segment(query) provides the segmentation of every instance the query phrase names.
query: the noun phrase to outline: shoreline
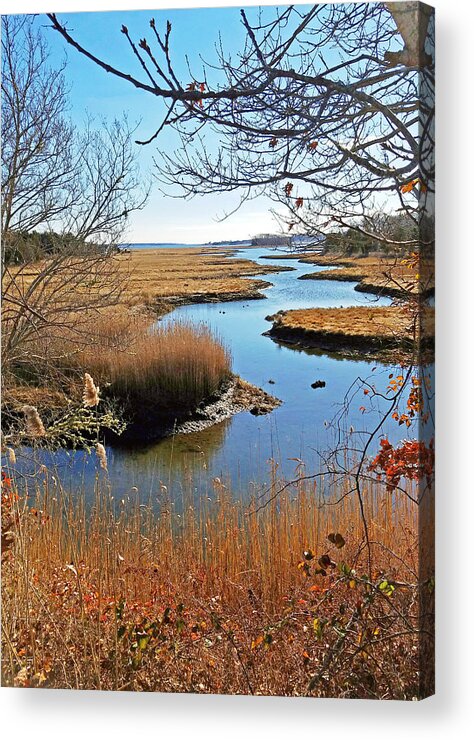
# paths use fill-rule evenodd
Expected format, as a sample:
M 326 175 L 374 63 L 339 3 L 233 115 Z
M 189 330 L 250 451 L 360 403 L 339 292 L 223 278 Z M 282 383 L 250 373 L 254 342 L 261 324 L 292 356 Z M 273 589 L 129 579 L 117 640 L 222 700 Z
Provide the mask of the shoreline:
M 158 317 L 179 307 L 189 305 L 194 305 L 210 303 L 220 303 L 238 301 L 267 299 L 267 297 L 260 291 L 272 286 L 271 282 L 263 280 L 252 280 L 248 282 L 251 284 L 251 289 L 222 293 L 215 291 L 210 291 L 203 293 L 185 294 L 169 296 L 160 304 L 161 298 L 157 297 L 156 308 Z M 148 307 L 154 309 L 153 304 L 149 304 Z
M 179 419 L 179 412 L 175 411 L 171 414 L 162 409 L 152 408 L 143 408 L 136 410 L 135 416 L 121 435 L 108 432 L 104 435 L 107 443 L 114 447 L 134 447 L 139 444 L 153 444 L 172 436 L 199 432 L 224 421 L 241 412 L 247 411 L 256 416 L 266 415 L 281 405 L 282 401 L 236 375 L 232 375 L 211 397 L 204 399 L 192 413 L 184 413 Z
M 267 279 L 263 280 L 258 276 L 294 270 L 288 266 L 270 265 L 264 267 L 250 259 L 238 255 L 236 249 L 219 250 L 217 254 L 201 248 L 191 248 L 171 249 L 136 249 L 118 257 L 120 270 L 129 278 L 123 297 L 124 308 L 138 308 L 151 309 L 159 316 L 178 306 L 205 303 L 227 302 L 231 301 L 265 299 L 261 291 L 272 285 Z
M 339 254 L 313 252 L 311 253 L 295 253 L 286 255 L 261 255 L 260 259 L 293 259 L 302 264 L 333 268 L 322 272 L 307 273 L 299 276 L 297 280 L 325 280 L 356 283 L 354 290 L 358 292 L 364 292 L 382 297 L 404 298 L 408 294 L 418 296 L 422 301 L 435 295 L 434 285 L 433 262 L 427 258 L 420 268 L 421 276 L 414 274 L 413 269 L 405 265 L 402 260 L 395 262 L 396 258 L 379 254 L 351 257 Z
M 155 291 L 163 284 L 170 291 L 170 280 L 175 292 L 158 291 L 144 303 L 128 303 L 127 312 L 145 309 L 157 319 L 181 306 L 196 304 L 258 300 L 267 298 L 261 291 L 273 285 L 269 281 L 253 277 L 262 273 L 290 271 L 295 268 L 273 265 L 263 266 L 246 258 L 228 259 L 235 257 L 237 250 L 229 249 L 210 255 L 208 251 L 198 248 L 133 250 L 140 271 L 135 276 L 135 289 L 142 280 L 144 286 L 158 274 L 160 282 L 155 282 Z M 392 362 L 395 356 L 404 359 L 412 352 L 414 344 L 410 337 L 395 336 L 401 324 L 395 308 L 388 312 L 383 333 L 374 335 L 371 331 L 353 333 L 354 323 L 364 322 L 364 311 L 382 310 L 362 307 L 352 308 L 352 321 L 344 323 L 345 309 L 327 309 L 317 308 L 298 311 L 301 315 L 296 325 L 292 325 L 291 319 L 295 312 L 282 310 L 266 319 L 273 321 L 273 326 L 263 334 L 274 341 L 304 350 L 318 350 L 334 354 L 343 359 L 363 359 L 368 356 L 381 362 Z M 123 436 L 108 434 L 113 445 L 134 444 L 157 441 L 173 434 L 204 429 L 244 410 L 258 409 L 258 397 L 267 407 L 266 414 L 281 403 L 254 386 L 247 385 L 247 396 L 234 403 L 233 395 L 226 386 L 177 423 L 179 409 L 156 408 L 136 411 L 136 416 Z M 400 295 L 399 290 L 362 281 L 368 277 L 361 268 L 355 273 L 356 260 L 348 260 L 341 257 L 299 253 L 291 255 L 261 255 L 267 259 L 296 259 L 300 262 L 335 266 L 334 270 L 304 275 L 297 279 L 315 279 L 353 282 L 359 280 L 353 289 L 380 295 Z M 421 343 L 421 352 L 428 357 L 432 354 L 434 339 L 428 334 Z M 332 315 L 329 325 L 322 326 L 314 325 L 314 317 L 319 320 L 328 316 L 329 311 Z M 41 389 L 31 388 L 32 404 L 36 395 L 41 395 Z M 8 410 L 14 412 L 18 404 L 14 403 Z M 374 270 L 375 258 L 368 258 Z M 27 394 L 23 388 L 23 404 Z M 265 396 L 272 401 L 266 404 Z
M 387 297 L 402 298 L 406 296 L 406 291 L 402 289 L 386 284 L 376 284 L 368 281 L 368 276 L 361 274 L 350 274 L 342 272 L 344 268 L 342 266 L 339 268 L 322 272 L 309 273 L 299 276 L 297 280 L 326 280 L 338 282 L 355 282 L 354 290 L 358 292 L 363 292 L 375 295 L 381 297 Z M 423 291 L 413 291 L 413 293 L 419 296 L 421 300 L 434 296 L 434 287 L 430 287 Z
M 342 358 L 355 360 L 369 357 L 380 362 L 388 364 L 398 361 L 402 362 L 413 355 L 415 348 L 415 342 L 408 332 L 400 332 L 400 328 L 407 320 L 400 307 L 363 307 L 339 309 L 323 308 L 302 310 L 282 311 L 266 318 L 273 322 L 272 327 L 264 334 L 275 341 L 305 350 L 313 349 L 335 353 Z M 424 323 L 425 332 L 419 343 L 419 361 L 424 364 L 431 361 L 434 349 L 434 310 L 428 308 Z M 398 327 L 399 333 L 395 333 L 393 327 Z

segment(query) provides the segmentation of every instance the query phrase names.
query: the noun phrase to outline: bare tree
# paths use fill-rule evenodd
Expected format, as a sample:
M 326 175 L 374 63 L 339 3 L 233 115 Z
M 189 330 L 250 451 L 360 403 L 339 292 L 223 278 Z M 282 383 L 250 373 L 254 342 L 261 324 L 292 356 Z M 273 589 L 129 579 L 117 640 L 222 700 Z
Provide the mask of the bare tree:
M 75 186 L 76 172 L 73 152 L 74 128 L 65 116 L 68 104 L 63 65 L 55 69 L 49 66 L 49 54 L 43 38 L 34 28 L 31 16 L 2 16 L 2 191 L 3 195 L 1 213 L 2 238 L 10 230 L 30 230 L 54 220 L 70 206 Z
M 240 11 L 247 38 L 243 51 L 233 56 L 217 44 L 217 60 L 189 73 L 188 81 L 179 80 L 170 52 L 171 23 L 161 35 L 153 18 L 150 22 L 150 37 L 134 40 L 125 25 L 121 28 L 134 59 L 140 63 L 143 78 L 113 67 L 84 48 L 53 13 L 49 16 L 55 29 L 81 53 L 107 71 L 166 104 L 167 111 L 156 130 L 142 144 L 153 142 L 165 127 L 175 129 L 180 142 L 174 153 L 160 153 L 157 159 L 158 177 L 169 190 L 178 187 L 184 195 L 239 190 L 242 201 L 264 191 L 287 210 L 286 227 L 290 230 L 324 234 L 328 229 L 360 227 L 360 218 L 369 219 L 374 212 L 403 210 L 419 227 L 434 187 L 433 153 L 433 116 L 434 84 L 432 8 L 411 1 L 399 8 L 397 3 L 314 5 L 309 11 L 295 6 L 278 9 L 270 20 L 257 10 L 252 24 L 246 11 Z M 428 227 L 423 234 L 423 243 L 431 248 L 434 235 Z
M 85 243 L 73 241 L 65 248 L 62 242 L 54 255 L 39 261 L 23 262 L 20 266 L 5 264 L 3 277 L 2 348 L 4 377 L 8 381 L 9 374 L 21 379 L 45 380 L 66 367 L 75 353 L 91 342 L 91 317 L 96 316 L 100 310 L 117 304 L 123 292 L 126 271 L 119 269 L 118 258 Z
M 127 274 L 114 254 L 115 246 L 123 237 L 129 215 L 145 205 L 149 188 L 140 176 L 133 145 L 134 129 L 125 117 L 112 122 L 88 120 L 82 133 L 66 118 L 68 98 L 62 67 L 54 70 L 49 64 L 48 48 L 32 17 L 4 17 L 2 21 L 3 72 L 2 77 L 2 175 L 3 190 L 2 211 L 2 292 L 3 296 L 2 341 L 4 371 L 25 378 L 33 371 L 44 374 L 54 370 L 87 341 L 93 315 L 119 301 Z
M 126 116 L 115 119 L 111 122 L 101 121 L 99 128 L 92 118 L 87 122 L 84 132 L 77 136 L 76 185 L 76 193 L 71 206 L 61 219 L 61 225 L 64 232 L 73 234 L 77 240 L 92 241 L 96 244 L 107 246 L 117 244 L 123 236 L 129 216 L 134 211 L 143 208 L 148 197 L 149 187 L 147 182 L 140 174 L 133 145 L 133 135 L 136 127 L 131 127 Z
M 84 132 L 80 132 L 67 120 L 68 96 L 64 76 L 64 65 L 56 69 L 49 66 L 49 53 L 41 32 L 35 28 L 32 17 L 2 16 L 2 192 L 2 236 L 7 242 L 10 232 L 29 232 L 37 228 L 72 234 L 76 239 L 115 242 L 124 230 L 129 214 L 143 206 L 147 196 L 147 187 L 142 187 L 133 147 L 133 129 L 125 117 L 111 122 L 101 121 L 98 127 L 93 120 L 86 121 Z

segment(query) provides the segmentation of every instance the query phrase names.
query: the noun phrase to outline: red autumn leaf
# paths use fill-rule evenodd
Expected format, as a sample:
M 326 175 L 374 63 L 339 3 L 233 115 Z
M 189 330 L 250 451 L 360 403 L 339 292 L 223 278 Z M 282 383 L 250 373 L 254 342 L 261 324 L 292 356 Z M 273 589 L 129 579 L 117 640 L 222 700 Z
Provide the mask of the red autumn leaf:
M 385 475 L 386 489 L 391 492 L 398 484 L 401 478 L 419 481 L 425 478 L 429 487 L 431 487 L 434 468 L 434 444 L 433 439 L 428 446 L 422 441 L 414 440 L 405 440 L 399 447 L 394 448 L 386 438 L 380 440 L 380 450 L 369 466 L 369 471 L 374 472 L 379 476 Z
M 297 209 L 301 208 L 303 206 L 304 200 L 302 197 L 298 197 L 296 200 L 295 205 Z
M 200 91 L 201 92 L 205 92 L 205 83 L 200 83 L 199 87 Z
M 312 152 L 313 151 L 318 147 L 318 143 L 317 141 L 313 141 L 308 144 L 308 150 L 309 148 Z
M 275 137 L 274 137 L 270 140 L 269 144 L 270 148 L 274 148 L 276 147 L 278 143 L 278 139 Z
M 419 179 L 418 177 L 414 179 L 406 183 L 406 184 L 401 187 L 401 192 L 404 193 L 408 193 L 412 191 L 416 185 L 420 183 L 420 177 Z
M 287 196 L 291 196 L 290 195 L 294 187 L 293 183 L 289 182 L 285 185 L 284 189 Z

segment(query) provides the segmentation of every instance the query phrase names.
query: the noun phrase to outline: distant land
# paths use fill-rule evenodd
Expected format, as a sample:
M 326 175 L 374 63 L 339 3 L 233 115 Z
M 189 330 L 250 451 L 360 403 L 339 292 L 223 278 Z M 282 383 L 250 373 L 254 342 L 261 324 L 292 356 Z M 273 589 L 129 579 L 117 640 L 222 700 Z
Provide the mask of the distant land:
M 261 246 L 286 246 L 290 247 L 303 246 L 308 246 L 321 241 L 324 237 L 320 236 L 298 235 L 290 236 L 279 234 L 259 234 L 250 239 L 242 240 L 225 240 L 194 243 L 170 242 L 135 242 L 123 243 L 117 246 L 122 249 L 131 248 L 170 248 L 199 247 L 203 246 L 212 247 L 233 246 L 238 247 Z

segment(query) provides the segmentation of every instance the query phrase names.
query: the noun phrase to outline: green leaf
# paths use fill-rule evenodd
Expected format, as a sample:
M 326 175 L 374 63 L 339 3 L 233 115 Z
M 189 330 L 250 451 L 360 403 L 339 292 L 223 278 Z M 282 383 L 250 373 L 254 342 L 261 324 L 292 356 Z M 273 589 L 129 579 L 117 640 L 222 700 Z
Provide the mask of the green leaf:
M 313 629 L 315 633 L 317 639 L 319 640 L 322 638 L 323 632 L 324 624 L 319 618 L 315 618 L 313 621 Z
M 151 637 L 147 634 L 143 635 L 141 635 L 138 640 L 138 647 L 141 651 L 145 649 L 149 642 L 150 638 Z
M 386 596 L 390 597 L 393 593 L 395 589 L 394 585 L 390 583 L 386 580 L 385 580 L 380 583 L 378 587 L 381 592 Z

